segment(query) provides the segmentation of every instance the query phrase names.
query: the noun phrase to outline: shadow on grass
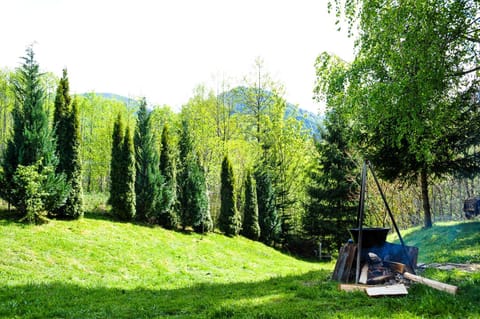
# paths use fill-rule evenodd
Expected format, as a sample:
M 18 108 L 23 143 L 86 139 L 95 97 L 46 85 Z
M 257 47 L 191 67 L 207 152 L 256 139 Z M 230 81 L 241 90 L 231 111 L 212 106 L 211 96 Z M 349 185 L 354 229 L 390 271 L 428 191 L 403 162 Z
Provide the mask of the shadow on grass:
M 5 209 L 0 209 L 0 225 L 5 225 L 3 226 L 16 224 L 17 225 L 25 225 L 25 223 L 20 221 L 20 217 L 18 215 L 16 210 L 14 209 L 9 209 L 11 210 Z
M 389 318 L 394 311 L 397 318 L 424 317 L 422 318 L 439 317 L 476 317 L 480 312 L 480 307 L 477 301 L 479 296 L 478 282 L 480 278 L 463 285 L 461 296 L 452 296 L 442 292 L 433 291 L 421 286 L 411 288 L 408 297 L 371 299 L 362 293 L 346 293 L 337 290 L 337 283 L 327 280 L 329 273 L 325 271 L 317 271 L 297 276 L 290 276 L 249 283 L 213 284 L 206 283 L 194 284 L 188 287 L 175 289 L 153 288 L 136 288 L 130 289 L 83 286 L 61 282 L 43 283 L 0 287 L 0 318 L 150 318 L 165 317 L 188 318 L 358 318 Z

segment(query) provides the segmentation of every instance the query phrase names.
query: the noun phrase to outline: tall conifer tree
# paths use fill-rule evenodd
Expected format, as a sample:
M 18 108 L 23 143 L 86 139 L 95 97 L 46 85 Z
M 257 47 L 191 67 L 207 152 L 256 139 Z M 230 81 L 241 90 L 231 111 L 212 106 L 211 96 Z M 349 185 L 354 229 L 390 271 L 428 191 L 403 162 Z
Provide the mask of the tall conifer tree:
M 179 219 L 175 209 L 175 205 L 177 198 L 177 190 L 175 171 L 175 163 L 173 159 L 173 154 L 168 125 L 165 124 L 162 131 L 160 160 L 159 169 L 164 181 L 158 210 L 159 216 L 159 224 L 168 229 L 173 229 L 177 227 L 179 223 Z
M 116 207 L 119 205 L 121 190 L 121 183 L 123 176 L 122 172 L 123 168 L 120 160 L 122 157 L 122 153 L 124 137 L 124 124 L 120 113 L 118 115 L 114 123 L 112 138 L 111 164 L 110 167 L 110 194 L 108 202 L 112 207 Z
M 245 193 L 244 218 L 242 227 L 241 234 L 246 237 L 253 240 L 258 240 L 260 235 L 259 216 L 257 199 L 256 188 L 255 182 L 252 175 L 249 170 L 246 175 L 244 189 Z
M 134 143 L 136 166 L 135 186 L 136 202 L 136 219 L 144 221 L 156 215 L 155 210 L 161 197 L 162 176 L 159 171 L 159 158 L 154 144 L 154 140 L 150 124 L 150 114 L 146 108 L 147 104 L 145 99 L 141 99 L 135 131 Z
M 124 138 L 121 149 L 121 153 L 118 160 L 121 168 L 120 172 L 121 172 L 119 180 L 119 194 L 116 206 L 112 203 L 113 214 L 117 216 L 119 219 L 128 221 L 133 219 L 136 213 L 135 192 L 135 174 L 136 170 L 135 163 L 135 157 L 132 136 L 131 137 L 129 126 L 127 126 L 125 131 Z
M 213 227 L 213 224 L 210 212 L 210 207 L 205 176 L 205 171 L 198 159 L 196 161 L 192 161 L 189 165 L 190 174 L 188 179 L 189 191 L 192 197 L 190 202 L 192 211 L 192 226 L 195 232 L 200 233 L 204 233 L 212 231 Z
M 265 166 L 258 166 L 255 171 L 255 175 L 258 206 L 259 215 L 260 237 L 260 241 L 270 245 L 274 244 L 277 239 L 280 229 L 280 222 L 275 205 L 275 194 L 272 182 L 272 180 L 268 171 Z
M 218 225 L 220 229 L 225 235 L 230 236 L 238 235 L 241 227 L 241 218 L 237 209 L 236 204 L 235 182 L 232 165 L 227 155 L 226 154 L 222 162 L 221 179 L 221 204 Z
M 178 179 L 180 220 L 183 229 L 189 226 L 193 227 L 194 231 L 201 233 L 207 232 L 212 229 L 212 222 L 209 209 L 209 204 L 206 186 L 205 175 L 204 171 L 197 157 L 194 153 L 192 139 L 190 135 L 189 127 L 187 121 L 183 121 L 179 146 L 180 150 L 180 158 L 181 166 Z
M 60 218 L 73 219 L 80 218 L 83 214 L 83 193 L 81 183 L 80 141 L 78 106 L 76 99 L 71 103 L 72 99 L 69 93 L 69 82 L 66 69 L 64 69 L 63 74 L 58 86 L 55 100 L 54 125 L 57 141 L 57 154 L 59 159 L 59 163 L 57 167 L 57 172 L 66 174 L 67 183 L 70 185 L 70 192 L 65 204 L 55 211 L 55 215 Z
M 318 160 L 317 166 L 311 173 L 311 184 L 308 188 L 308 193 L 310 198 L 303 222 L 305 233 L 321 241 L 324 248 L 331 252 L 337 251 L 340 245 L 348 240 L 348 229 L 354 225 L 357 214 L 358 202 L 358 182 L 356 178 L 358 174 L 358 166 L 352 155 L 347 136 L 346 125 L 342 118 L 336 111 L 332 110 L 327 114 L 326 123 L 326 131 L 323 135 L 323 140 L 317 142 Z
M 18 70 L 18 76 L 13 83 L 16 101 L 13 113 L 13 136 L 9 141 L 2 160 L 3 172 L 0 190 L 1 196 L 10 203 L 17 207 L 20 215 L 24 215 L 29 221 L 37 221 L 44 218 L 38 214 L 45 211 L 51 212 L 63 204 L 68 193 L 68 187 L 65 182 L 64 175 L 54 173 L 59 160 L 55 153 L 55 139 L 48 122 L 48 115 L 44 107 L 45 94 L 41 82 L 41 76 L 32 47 L 28 47 L 24 58 L 24 62 Z M 29 210 L 28 206 L 30 202 L 29 193 L 24 191 L 29 187 L 25 184 L 33 181 L 24 178 L 27 171 L 37 175 L 37 191 L 35 209 Z M 15 175 L 20 165 L 22 166 L 22 175 L 15 179 Z
M 190 169 L 193 155 L 193 142 L 189 130 L 188 122 L 184 120 L 182 123 L 179 145 L 179 160 L 180 165 L 178 175 L 178 194 L 179 204 L 180 222 L 183 229 L 193 224 L 192 220 L 191 199 L 189 179 L 191 175 Z

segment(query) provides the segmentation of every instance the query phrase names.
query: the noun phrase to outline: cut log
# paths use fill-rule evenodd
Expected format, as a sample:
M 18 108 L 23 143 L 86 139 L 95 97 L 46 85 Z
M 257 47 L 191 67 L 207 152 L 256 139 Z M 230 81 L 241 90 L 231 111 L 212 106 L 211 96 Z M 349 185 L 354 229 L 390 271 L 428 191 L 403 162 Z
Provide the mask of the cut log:
M 407 289 L 406 288 L 403 284 L 398 284 L 396 285 L 392 285 L 366 288 L 366 292 L 368 296 L 374 297 L 383 296 L 394 296 L 407 295 L 408 293 Z
M 430 279 L 415 275 L 407 271 L 410 268 L 406 265 L 401 263 L 393 262 L 388 262 L 388 266 L 393 270 L 397 272 L 402 274 L 405 278 L 415 282 L 418 282 L 438 290 L 445 291 L 451 294 L 456 294 L 458 287 Z
M 450 294 L 454 294 L 458 291 L 458 287 L 453 285 L 446 284 L 441 282 L 430 279 L 415 275 L 414 275 L 410 273 L 406 272 L 402 274 L 405 278 L 415 282 L 418 282 L 426 285 L 432 288 L 450 293 Z

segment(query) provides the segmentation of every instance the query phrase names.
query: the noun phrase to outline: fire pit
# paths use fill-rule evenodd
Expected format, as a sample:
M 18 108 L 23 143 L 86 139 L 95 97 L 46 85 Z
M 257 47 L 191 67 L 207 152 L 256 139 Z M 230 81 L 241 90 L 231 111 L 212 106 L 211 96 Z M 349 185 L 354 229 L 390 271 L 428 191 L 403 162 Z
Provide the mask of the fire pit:
M 378 247 L 384 245 L 387 235 L 391 228 L 362 228 L 362 248 Z M 358 243 L 359 228 L 349 229 L 355 243 Z

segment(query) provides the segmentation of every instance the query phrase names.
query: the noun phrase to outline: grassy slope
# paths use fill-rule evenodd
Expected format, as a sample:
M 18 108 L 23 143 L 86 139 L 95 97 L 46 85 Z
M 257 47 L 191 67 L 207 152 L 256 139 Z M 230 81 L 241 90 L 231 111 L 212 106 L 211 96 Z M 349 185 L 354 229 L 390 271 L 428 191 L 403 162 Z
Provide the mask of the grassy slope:
M 424 262 L 429 263 L 433 262 L 472 263 L 480 263 L 480 221 L 470 221 L 468 222 L 445 222 L 435 224 L 432 228 L 423 230 L 419 227 L 412 228 L 401 232 L 403 239 L 407 245 L 415 246 L 419 248 L 419 262 Z M 396 240 L 397 236 L 390 236 L 390 240 Z
M 333 264 L 308 263 L 286 256 L 261 244 L 241 238 L 229 238 L 216 234 L 205 236 L 172 232 L 161 229 L 89 218 L 72 222 L 55 221 L 42 226 L 26 226 L 0 218 L 0 318 L 153 318 L 157 317 L 198 318 L 377 318 L 479 317 L 480 309 L 478 304 L 480 276 L 454 273 L 445 278 L 438 273 L 430 274 L 461 286 L 461 294 L 455 297 L 417 285 L 411 288 L 409 296 L 402 298 L 389 298 L 371 299 L 360 293 L 348 293 L 337 291 L 337 283 L 328 280 Z M 438 304 L 440 297 L 444 302 Z

